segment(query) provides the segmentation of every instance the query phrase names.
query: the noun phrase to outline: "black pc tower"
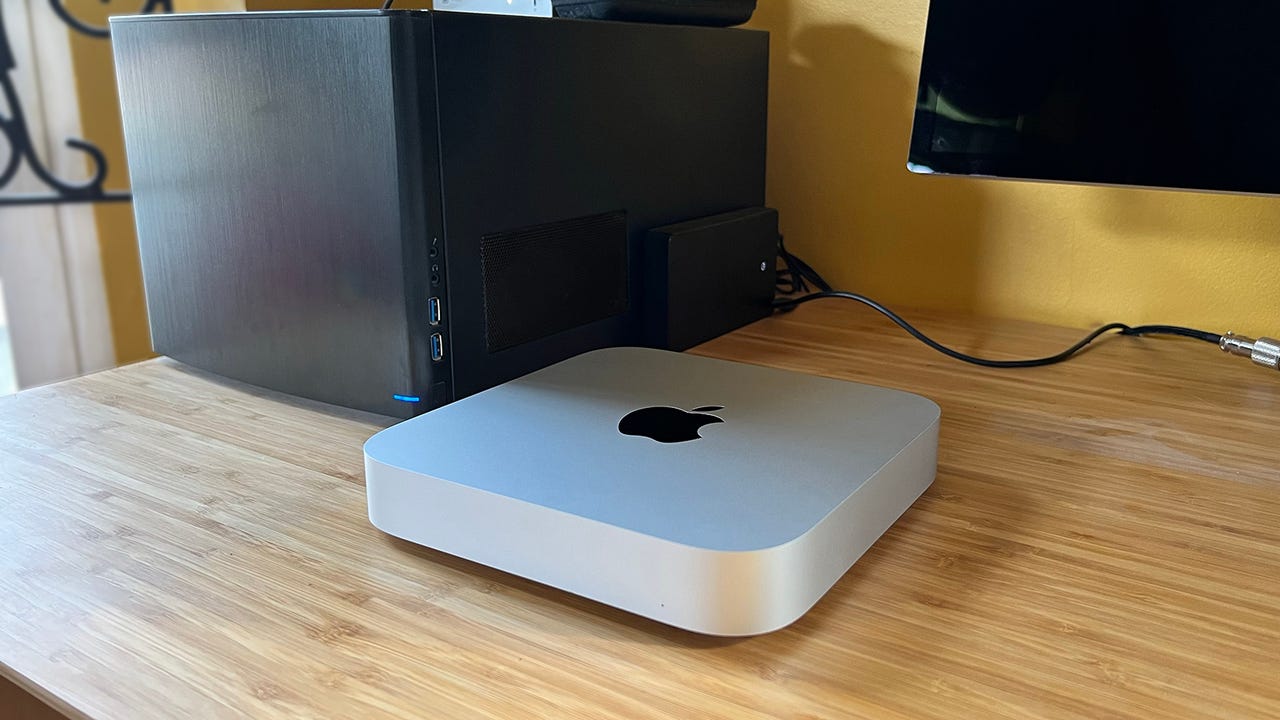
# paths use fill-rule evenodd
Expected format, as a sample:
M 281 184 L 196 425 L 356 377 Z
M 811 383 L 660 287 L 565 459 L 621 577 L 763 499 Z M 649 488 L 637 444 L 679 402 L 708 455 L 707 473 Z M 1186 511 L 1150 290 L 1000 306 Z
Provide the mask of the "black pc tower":
M 408 417 L 587 350 L 642 342 L 642 254 L 646 233 L 652 228 L 764 204 L 768 35 L 749 30 L 418 11 L 331 11 L 323 12 L 199 14 L 113 18 L 111 27 L 154 350 L 214 373 L 290 394 L 389 415 Z

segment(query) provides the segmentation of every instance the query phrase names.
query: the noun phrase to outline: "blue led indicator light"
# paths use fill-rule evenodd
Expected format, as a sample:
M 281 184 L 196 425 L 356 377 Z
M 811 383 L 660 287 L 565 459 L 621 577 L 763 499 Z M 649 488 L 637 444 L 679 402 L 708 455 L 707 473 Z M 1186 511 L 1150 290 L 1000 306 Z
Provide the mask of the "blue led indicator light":
M 404 402 L 417 403 L 421 401 L 421 398 L 418 396 L 410 395 L 394 394 L 393 399 Z

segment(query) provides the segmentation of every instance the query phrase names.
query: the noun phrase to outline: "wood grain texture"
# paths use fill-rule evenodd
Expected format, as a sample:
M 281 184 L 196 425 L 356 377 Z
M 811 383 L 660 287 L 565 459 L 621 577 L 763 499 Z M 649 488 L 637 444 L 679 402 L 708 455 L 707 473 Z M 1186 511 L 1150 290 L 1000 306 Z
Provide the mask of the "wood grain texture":
M 0 673 L 73 718 L 509 718 L 1280 718 L 1280 377 L 1191 340 L 1112 338 L 1061 367 L 1016 371 L 973 368 L 936 355 L 866 310 L 831 303 L 813 304 L 703 345 L 698 353 L 906 389 L 933 398 L 943 409 L 939 469 L 934 485 L 809 614 L 782 632 L 738 641 L 699 637 L 474 564 L 388 538 L 366 521 L 361 443 L 389 420 L 281 398 L 157 360 L 0 399 Z M 920 325 L 960 349 L 1007 357 L 1054 352 L 1081 334 L 1075 330 L 916 312 Z

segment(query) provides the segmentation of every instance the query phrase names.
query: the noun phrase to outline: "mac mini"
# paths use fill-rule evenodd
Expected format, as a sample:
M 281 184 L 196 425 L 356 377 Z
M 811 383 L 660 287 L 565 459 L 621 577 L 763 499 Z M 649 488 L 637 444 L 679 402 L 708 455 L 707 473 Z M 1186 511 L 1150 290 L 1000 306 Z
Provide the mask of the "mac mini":
M 371 523 L 388 534 L 584 596 L 682 629 L 719 636 L 748 636 L 780 629 L 802 616 L 934 481 L 940 410 L 932 401 L 901 391 L 653 349 L 613 348 L 586 353 L 408 420 L 376 434 L 364 446 L 368 506 Z

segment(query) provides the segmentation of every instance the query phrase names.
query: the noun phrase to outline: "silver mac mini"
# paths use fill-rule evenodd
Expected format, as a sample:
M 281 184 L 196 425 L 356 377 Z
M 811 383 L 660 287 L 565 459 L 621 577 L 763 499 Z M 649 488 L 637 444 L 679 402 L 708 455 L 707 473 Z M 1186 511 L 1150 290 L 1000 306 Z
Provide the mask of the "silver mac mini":
M 674 626 L 711 635 L 748 636 L 780 629 L 802 616 L 932 483 L 935 475 L 940 410 L 932 401 L 906 392 L 684 354 L 640 348 L 612 348 L 583 354 L 388 428 L 364 444 L 370 521 L 386 533 L 571 592 Z

